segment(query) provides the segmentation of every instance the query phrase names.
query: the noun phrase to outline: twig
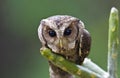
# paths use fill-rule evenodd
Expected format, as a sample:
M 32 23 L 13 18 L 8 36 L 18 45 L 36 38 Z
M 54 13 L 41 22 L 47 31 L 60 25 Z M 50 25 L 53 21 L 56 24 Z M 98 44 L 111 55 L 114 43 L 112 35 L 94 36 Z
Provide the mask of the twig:
M 118 78 L 117 73 L 117 59 L 118 51 L 117 53 L 118 49 L 119 40 L 118 37 L 118 25 L 119 27 L 118 23 L 119 19 L 118 18 L 118 11 L 114 6 L 111 10 L 109 20 L 109 29 L 108 44 L 108 72 L 110 75 L 110 77 L 108 78 Z

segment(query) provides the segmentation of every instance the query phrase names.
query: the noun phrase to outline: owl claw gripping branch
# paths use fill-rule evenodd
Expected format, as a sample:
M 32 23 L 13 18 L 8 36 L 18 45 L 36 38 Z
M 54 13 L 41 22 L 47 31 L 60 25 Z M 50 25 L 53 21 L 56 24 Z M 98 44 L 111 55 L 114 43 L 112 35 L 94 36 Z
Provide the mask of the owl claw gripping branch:
M 40 24 L 38 30 L 38 35 L 40 40 L 42 44 L 42 47 L 45 47 L 50 49 L 55 53 L 60 55 L 72 62 L 76 63 L 77 64 L 83 64 L 81 63 L 85 60 L 83 59 L 88 56 L 90 50 L 91 42 L 91 38 L 89 33 L 84 27 L 84 25 L 82 21 L 81 21 L 77 18 L 71 16 L 65 15 L 55 15 L 57 16 L 53 16 L 46 19 L 43 19 Z M 50 62 L 49 61 L 50 67 L 50 78 L 75 78 L 72 75 L 62 70 L 54 65 Z

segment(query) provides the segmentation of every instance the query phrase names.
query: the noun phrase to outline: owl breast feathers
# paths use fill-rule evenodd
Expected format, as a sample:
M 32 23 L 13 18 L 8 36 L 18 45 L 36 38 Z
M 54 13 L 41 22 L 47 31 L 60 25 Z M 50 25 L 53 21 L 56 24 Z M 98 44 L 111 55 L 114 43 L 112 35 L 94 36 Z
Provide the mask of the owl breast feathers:
M 51 49 L 53 52 L 61 55 L 65 57 L 65 58 L 71 60 L 69 61 L 77 62 L 81 64 L 86 56 L 89 54 L 91 42 L 91 38 L 89 33 L 85 28 L 83 22 L 81 21 L 77 18 L 71 16 L 65 15 L 57 15 L 55 16 L 50 17 L 46 19 L 44 19 L 42 20 L 38 29 L 38 35 L 40 40 L 42 44 L 42 47 L 46 47 Z

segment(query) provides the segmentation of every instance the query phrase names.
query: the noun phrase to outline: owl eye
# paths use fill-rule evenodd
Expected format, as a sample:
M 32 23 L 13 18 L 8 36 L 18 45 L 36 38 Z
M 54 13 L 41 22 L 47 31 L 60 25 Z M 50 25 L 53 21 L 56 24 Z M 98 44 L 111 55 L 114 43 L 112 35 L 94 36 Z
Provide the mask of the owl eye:
M 48 32 L 51 37 L 55 37 L 56 36 L 56 32 L 54 30 L 50 29 Z
M 66 28 L 64 32 L 65 37 L 66 36 L 70 35 L 72 31 L 71 28 Z

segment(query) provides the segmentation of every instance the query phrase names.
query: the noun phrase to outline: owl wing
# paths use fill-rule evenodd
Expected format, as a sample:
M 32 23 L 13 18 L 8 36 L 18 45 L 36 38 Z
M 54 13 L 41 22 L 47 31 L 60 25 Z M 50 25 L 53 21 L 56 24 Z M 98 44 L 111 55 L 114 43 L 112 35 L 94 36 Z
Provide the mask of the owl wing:
M 82 37 L 80 41 L 79 55 L 79 56 L 80 63 L 81 65 L 84 60 L 84 58 L 88 56 L 90 50 L 91 44 L 91 37 L 89 33 L 86 29 L 83 29 L 83 33 L 81 37 Z

